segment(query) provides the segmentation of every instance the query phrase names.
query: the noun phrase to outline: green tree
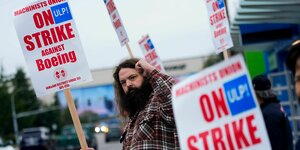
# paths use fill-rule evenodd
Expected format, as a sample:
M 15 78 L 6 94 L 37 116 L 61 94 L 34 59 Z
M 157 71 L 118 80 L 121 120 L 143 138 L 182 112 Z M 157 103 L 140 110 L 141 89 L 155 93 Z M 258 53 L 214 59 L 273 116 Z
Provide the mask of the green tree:
M 224 60 L 223 52 L 222 52 L 218 54 L 213 54 L 209 55 L 205 62 L 204 63 L 203 68 L 205 68 L 211 66 Z M 231 57 L 237 54 L 242 53 L 240 52 L 235 50 L 231 50 L 229 51 L 228 49 L 227 53 L 228 52 L 229 57 Z
M 40 126 L 44 126 L 49 128 L 50 130 L 51 128 L 52 133 L 59 134 L 62 125 L 62 121 L 61 117 L 62 115 L 61 106 L 57 97 L 57 94 L 55 94 L 54 101 L 55 102 L 49 105 L 42 105 L 42 109 L 47 109 L 45 110 L 52 108 L 58 108 L 55 110 L 53 110 L 43 113 L 37 115 L 38 117 L 38 119 L 36 119 L 35 125 Z M 56 129 L 52 127 L 56 126 Z
M 61 122 L 63 127 L 65 125 L 72 124 L 73 123 L 72 120 L 69 109 L 67 108 L 69 107 L 65 107 L 62 111 Z
M 12 120 L 11 101 L 11 97 L 9 93 L 9 88 L 8 83 L 9 85 L 9 80 L 7 76 L 4 75 L 4 70 L 1 65 L 0 68 L 0 99 L 1 103 L 0 108 L 0 136 L 4 138 L 6 140 L 13 140 L 14 138 L 13 125 Z
M 83 112 L 79 115 L 79 116 L 82 123 L 91 123 L 96 121 L 99 120 L 99 115 L 96 113 L 92 111 L 88 111 L 90 110 Z
M 53 104 L 48 105 L 44 104 L 37 98 L 31 85 L 26 77 L 25 72 L 21 69 L 17 69 L 17 72 L 9 77 L 3 74 L 3 70 L 0 66 L 0 98 L 1 102 L 0 109 L 0 136 L 7 140 L 15 140 L 14 133 L 12 117 L 12 106 L 11 100 L 14 99 L 15 103 L 15 109 L 17 114 L 24 112 L 28 112 L 30 111 L 37 112 L 37 110 L 46 110 L 54 107 L 59 108 L 60 106 L 57 95 Z M 62 113 L 60 109 L 56 109 L 58 110 L 48 111 L 44 113 L 38 114 L 33 115 L 20 118 L 17 119 L 18 124 L 19 134 L 22 129 L 31 127 L 44 126 L 49 127 L 51 130 L 53 125 L 56 125 L 57 129 L 55 131 L 59 133 L 62 122 L 61 115 L 62 117 Z
M 39 109 L 41 104 L 37 97 L 36 96 L 30 84 L 29 85 L 29 81 L 26 77 L 26 75 L 23 70 L 19 68 L 11 81 L 13 88 L 12 96 L 14 97 L 15 102 L 16 112 L 17 114 L 22 112 L 33 111 Z M 23 128 L 27 128 L 31 127 L 36 126 L 35 123 L 37 118 L 36 114 L 31 116 L 24 117 L 18 119 L 19 130 L 22 130 Z
M 208 56 L 208 57 L 204 63 L 203 68 L 205 68 L 213 65 L 223 60 L 224 59 L 223 54 L 224 53 L 218 53 L 220 54 L 215 55 L 217 54 L 212 54 Z

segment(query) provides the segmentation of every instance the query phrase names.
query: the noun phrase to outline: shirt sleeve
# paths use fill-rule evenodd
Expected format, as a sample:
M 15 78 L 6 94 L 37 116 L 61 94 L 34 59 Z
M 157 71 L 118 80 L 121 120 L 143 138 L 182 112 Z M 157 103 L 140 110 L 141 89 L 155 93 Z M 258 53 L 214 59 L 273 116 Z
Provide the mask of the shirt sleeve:
M 168 124 L 173 125 L 175 124 L 172 106 L 172 88 L 175 83 L 175 82 L 174 78 L 168 75 L 162 73 L 154 69 L 150 74 L 150 84 L 152 85 L 154 93 L 154 99 L 160 104 L 159 111 L 163 120 L 167 122 Z

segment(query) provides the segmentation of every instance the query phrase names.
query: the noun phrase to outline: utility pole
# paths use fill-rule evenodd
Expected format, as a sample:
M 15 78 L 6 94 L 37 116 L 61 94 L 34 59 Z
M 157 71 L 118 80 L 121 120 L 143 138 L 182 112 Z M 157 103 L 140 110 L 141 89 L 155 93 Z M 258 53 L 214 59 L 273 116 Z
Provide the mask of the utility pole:
M 15 93 L 17 92 L 14 92 L 11 97 L 11 105 L 12 113 L 13 125 L 15 136 L 16 144 L 19 145 L 18 134 L 19 136 L 18 130 L 18 126 L 16 114 L 15 103 Z

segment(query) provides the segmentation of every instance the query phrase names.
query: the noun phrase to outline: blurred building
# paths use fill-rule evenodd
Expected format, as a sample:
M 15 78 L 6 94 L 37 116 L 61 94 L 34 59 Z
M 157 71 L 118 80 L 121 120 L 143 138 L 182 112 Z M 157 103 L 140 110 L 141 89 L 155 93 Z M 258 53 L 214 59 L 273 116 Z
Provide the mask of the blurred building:
M 292 42 L 300 38 L 300 0 L 277 0 L 273 1 L 267 0 L 227 0 L 228 12 L 230 14 L 231 32 L 234 43 L 234 47 L 232 49 L 243 52 L 251 77 L 253 77 L 259 74 L 266 74 L 271 80 L 275 91 L 289 117 L 291 125 L 293 129 L 295 142 L 299 138 L 300 124 L 300 112 L 298 102 L 294 92 L 294 83 L 292 75 L 287 69 L 285 65 L 286 56 L 288 51 L 287 51 Z

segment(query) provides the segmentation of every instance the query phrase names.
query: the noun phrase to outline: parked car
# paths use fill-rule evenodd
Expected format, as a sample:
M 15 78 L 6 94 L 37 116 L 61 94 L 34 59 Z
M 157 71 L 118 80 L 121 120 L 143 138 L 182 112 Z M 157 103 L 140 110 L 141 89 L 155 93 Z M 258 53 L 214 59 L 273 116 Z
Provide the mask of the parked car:
M 60 135 L 57 140 L 57 144 L 56 149 L 59 150 L 78 150 L 81 148 L 77 134 L 75 129 L 73 125 L 67 125 L 62 128 L 62 131 Z M 96 150 L 97 148 L 97 143 L 96 138 L 94 135 L 94 131 L 93 133 L 94 126 L 90 124 L 84 124 L 83 126 L 82 124 L 83 131 L 85 135 L 86 140 L 89 147 L 93 147 Z
M 20 150 L 52 150 L 54 145 L 53 145 L 54 143 L 50 136 L 50 131 L 48 128 L 44 127 L 35 127 L 33 128 L 27 128 L 23 130 L 21 135 Z
M 6 144 L 0 136 L 0 150 L 15 150 L 13 146 L 12 147 L 12 143 L 9 142 L 7 143 Z
M 120 138 L 122 134 L 122 128 L 121 121 L 119 119 L 115 118 L 101 122 L 98 127 L 97 125 L 95 128 L 95 132 L 98 133 L 104 133 L 105 135 L 105 142 L 116 141 L 120 140 Z

